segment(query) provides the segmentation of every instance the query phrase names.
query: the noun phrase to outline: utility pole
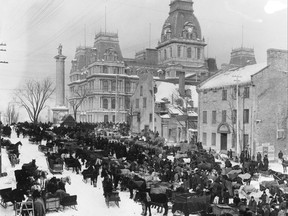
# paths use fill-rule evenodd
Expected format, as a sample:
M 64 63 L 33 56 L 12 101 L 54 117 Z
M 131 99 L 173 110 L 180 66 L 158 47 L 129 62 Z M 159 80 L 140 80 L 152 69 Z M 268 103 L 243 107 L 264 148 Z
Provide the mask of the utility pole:
M 4 43 L 0 43 L 0 47 L 0 51 L 4 52 L 8 51 L 4 48 L 1 48 L 2 47 L 6 47 L 6 44 Z M 0 63 L 7 64 L 9 63 L 6 61 L 1 61 L 0 59 Z
M 236 81 L 236 115 L 237 113 L 236 122 L 236 155 L 240 154 L 242 152 L 240 152 L 241 150 L 239 140 L 239 82 L 241 81 L 238 79 L 242 77 L 239 75 L 234 75 L 232 76 L 236 78 L 234 81 Z

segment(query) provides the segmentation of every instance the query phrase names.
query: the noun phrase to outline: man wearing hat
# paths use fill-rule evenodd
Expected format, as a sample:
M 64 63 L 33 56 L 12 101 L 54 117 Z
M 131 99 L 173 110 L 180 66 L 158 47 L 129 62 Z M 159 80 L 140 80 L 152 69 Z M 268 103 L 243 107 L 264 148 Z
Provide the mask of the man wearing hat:
M 257 205 L 256 201 L 255 201 L 253 196 L 251 196 L 251 198 L 248 204 L 248 208 L 253 212 L 256 213 L 257 209 Z

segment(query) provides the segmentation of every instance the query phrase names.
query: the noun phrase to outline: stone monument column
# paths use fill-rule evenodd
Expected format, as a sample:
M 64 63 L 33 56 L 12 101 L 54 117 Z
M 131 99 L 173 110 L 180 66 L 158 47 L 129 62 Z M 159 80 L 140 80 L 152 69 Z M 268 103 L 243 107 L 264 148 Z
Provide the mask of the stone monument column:
M 68 114 L 68 109 L 65 105 L 65 62 L 66 56 L 62 55 L 62 45 L 60 44 L 58 48 L 58 55 L 54 57 L 56 60 L 56 90 L 55 88 L 56 96 L 56 100 L 55 107 L 52 109 L 53 113 L 53 123 L 56 124 L 60 124 L 64 115 Z

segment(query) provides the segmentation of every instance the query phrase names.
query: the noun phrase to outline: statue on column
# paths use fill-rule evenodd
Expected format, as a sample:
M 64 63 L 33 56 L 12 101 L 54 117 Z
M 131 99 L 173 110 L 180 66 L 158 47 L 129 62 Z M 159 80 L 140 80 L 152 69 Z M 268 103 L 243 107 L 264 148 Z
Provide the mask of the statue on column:
M 62 55 L 62 45 L 60 44 L 58 48 L 58 54 L 61 55 Z

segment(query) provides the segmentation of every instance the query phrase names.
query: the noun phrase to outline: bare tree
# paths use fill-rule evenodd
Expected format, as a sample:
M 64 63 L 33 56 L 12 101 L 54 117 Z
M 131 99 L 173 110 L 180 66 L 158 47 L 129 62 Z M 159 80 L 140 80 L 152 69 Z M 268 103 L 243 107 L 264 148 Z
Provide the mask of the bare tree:
M 69 103 L 73 111 L 73 115 L 76 122 L 78 108 L 79 108 L 87 96 L 88 95 L 88 91 L 85 87 L 83 88 L 79 88 L 75 89 L 72 93 L 72 97 L 69 99 Z
M 16 112 L 14 104 L 9 103 L 4 115 L 5 116 L 5 120 L 7 124 L 17 123 L 18 122 L 19 114 L 20 113 Z
M 47 78 L 41 81 L 29 80 L 24 84 L 24 85 L 22 89 L 17 89 L 15 95 L 16 97 L 19 101 L 18 102 L 21 106 L 25 108 L 31 121 L 36 124 L 38 121 L 39 115 L 41 111 L 45 108 L 45 104 L 54 92 L 55 88 L 52 87 L 52 82 Z

